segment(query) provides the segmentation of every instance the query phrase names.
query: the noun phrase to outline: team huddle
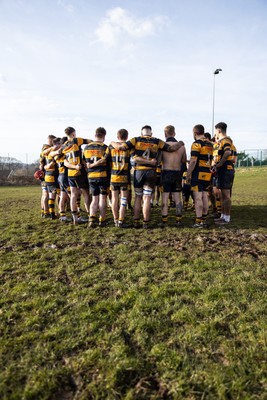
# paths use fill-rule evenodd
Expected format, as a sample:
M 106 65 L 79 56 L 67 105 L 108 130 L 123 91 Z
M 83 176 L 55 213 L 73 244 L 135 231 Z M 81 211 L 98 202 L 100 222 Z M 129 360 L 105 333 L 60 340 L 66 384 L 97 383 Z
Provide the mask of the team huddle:
M 221 121 L 215 127 L 215 136 L 211 138 L 202 125 L 195 125 L 193 129 L 194 142 L 191 147 L 190 158 L 188 162 L 184 142 L 175 140 L 175 128 L 171 125 L 166 126 L 164 130 L 166 141 L 153 137 L 152 128 L 147 125 L 141 128 L 141 135 L 128 140 L 128 130 L 120 129 L 117 133 L 117 141 L 113 141 L 109 146 L 105 144 L 106 131 L 103 127 L 96 128 L 94 140 L 77 137 L 75 129 L 71 127 L 65 128 L 65 136 L 61 139 L 50 134 L 40 154 L 40 168 L 34 176 L 41 181 L 42 193 L 41 201 L 42 217 L 56 219 L 55 204 L 58 205 L 59 221 L 77 224 L 88 223 L 88 227 L 106 226 L 107 204 L 110 200 L 115 227 L 124 228 L 131 226 L 125 222 L 126 210 L 130 205 L 132 188 L 131 173 L 133 168 L 134 206 L 133 226 L 146 228 L 150 227 L 151 205 L 157 188 L 157 202 L 161 193 L 161 228 L 168 225 L 169 198 L 171 198 L 175 208 L 176 226 L 183 226 L 182 221 L 183 211 L 187 208 L 190 194 L 193 198 L 196 217 L 192 227 L 197 228 L 205 227 L 210 202 L 212 206 L 216 224 L 223 225 L 230 223 L 232 185 L 234 180 L 234 167 L 236 159 L 236 150 L 232 140 L 226 133 L 227 125 Z M 89 218 L 81 217 L 81 196 L 83 196 L 84 206 Z M 70 207 L 72 218 L 67 218 L 66 211 Z

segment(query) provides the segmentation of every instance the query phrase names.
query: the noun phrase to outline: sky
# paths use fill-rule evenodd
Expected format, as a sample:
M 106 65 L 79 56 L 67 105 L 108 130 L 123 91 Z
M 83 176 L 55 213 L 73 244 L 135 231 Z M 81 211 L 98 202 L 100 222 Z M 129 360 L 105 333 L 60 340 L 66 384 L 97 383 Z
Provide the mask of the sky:
M 116 139 L 116 132 L 121 128 L 128 129 L 130 137 L 139 136 L 142 126 L 148 124 L 152 126 L 154 136 L 164 139 L 163 128 L 170 124 L 175 126 L 177 139 L 184 140 L 188 153 L 193 140 L 192 129 L 195 124 L 203 124 L 206 131 L 212 133 L 213 88 L 215 84 L 214 123 L 222 121 L 228 123 L 228 133 L 232 138 L 238 150 L 267 148 L 267 0 L 104 0 L 0 0 L 0 105 L 1 137 L 0 156 L 14 157 L 24 162 L 38 159 L 41 148 L 49 134 L 62 137 L 67 126 L 75 127 L 78 137 L 93 139 L 96 127 L 103 126 L 107 131 L 106 143 Z M 222 68 L 221 74 L 213 75 L 216 68 Z

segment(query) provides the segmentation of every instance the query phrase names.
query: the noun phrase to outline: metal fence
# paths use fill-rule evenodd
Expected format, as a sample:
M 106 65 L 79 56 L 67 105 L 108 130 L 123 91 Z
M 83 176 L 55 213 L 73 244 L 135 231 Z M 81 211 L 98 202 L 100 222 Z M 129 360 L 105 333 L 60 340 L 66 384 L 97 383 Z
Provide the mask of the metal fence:
M 237 162 L 236 166 L 237 168 L 244 167 L 250 167 L 267 165 L 267 149 L 248 149 L 240 151 L 239 151 L 237 155 Z
M 0 176 L 5 175 L 6 176 L 10 174 L 21 175 L 32 175 L 32 171 L 37 170 L 39 163 L 38 154 L 37 156 L 31 153 L 11 153 L 7 155 L 0 155 Z M 250 167 L 267 165 L 267 149 L 244 149 L 246 150 L 239 151 L 237 155 L 237 161 L 236 168 L 245 167 Z

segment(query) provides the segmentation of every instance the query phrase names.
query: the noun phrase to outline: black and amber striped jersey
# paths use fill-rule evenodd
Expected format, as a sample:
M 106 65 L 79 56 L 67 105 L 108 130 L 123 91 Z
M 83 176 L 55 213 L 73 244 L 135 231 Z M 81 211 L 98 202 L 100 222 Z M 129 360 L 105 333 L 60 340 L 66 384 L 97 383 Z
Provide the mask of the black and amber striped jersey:
M 218 142 L 214 142 L 216 143 L 213 143 L 213 157 L 212 164 L 215 165 L 216 165 L 216 164 L 218 161 L 218 151 L 220 146 Z
M 54 157 L 55 160 L 57 164 L 59 174 L 61 175 L 65 175 L 67 176 L 68 174 L 68 170 L 66 166 L 65 168 L 64 162 L 65 158 L 66 158 L 64 154 L 60 154 L 62 155 L 58 155 Z
M 134 149 L 134 153 L 133 160 L 137 157 L 141 157 L 149 160 L 158 158 L 158 152 L 162 150 L 166 152 L 169 147 L 170 146 L 160 139 L 149 136 L 140 136 L 131 139 L 125 143 L 130 150 Z M 137 170 L 149 170 L 157 168 L 144 162 L 145 163 L 139 164 L 136 163 L 135 168 Z
M 106 150 L 108 147 L 107 145 L 101 142 L 95 141 L 96 142 L 92 142 L 86 146 L 85 146 L 83 154 L 86 163 L 92 163 L 96 162 L 104 157 Z M 107 161 L 105 160 L 106 161 L 102 164 L 92 168 L 88 168 L 88 179 L 93 180 L 105 180 L 109 178 L 109 167 Z
M 62 154 L 64 154 L 66 159 L 70 164 L 77 165 L 81 164 L 82 162 L 81 146 L 87 143 L 87 141 L 88 140 L 77 137 L 69 140 L 62 145 Z M 73 177 L 81 175 L 81 170 L 77 170 L 73 168 L 68 168 L 68 175 L 69 177 Z
M 44 144 L 42 147 L 41 154 L 40 152 L 39 160 L 40 164 L 46 165 L 47 161 L 46 163 L 46 157 L 43 152 L 49 148 L 50 146 L 48 144 Z
M 128 150 L 119 150 L 110 145 L 106 150 L 105 157 L 107 160 L 107 162 L 110 162 L 111 168 L 111 183 L 120 184 L 125 183 L 123 184 L 128 184 L 130 181 L 130 171 L 131 167 L 130 160 L 130 151 Z
M 54 183 L 57 181 L 58 175 L 59 174 L 57 164 L 54 158 L 52 157 L 48 154 L 47 158 L 46 156 L 47 165 L 50 164 L 51 164 L 49 169 L 46 169 L 45 176 L 45 182 L 48 183 Z
M 201 181 L 206 183 L 211 180 L 211 163 L 213 155 L 213 144 L 209 141 L 205 139 L 199 139 L 192 143 L 191 150 L 191 158 L 197 159 L 195 167 L 192 173 L 192 182 Z
M 224 163 L 221 167 L 222 169 L 233 170 L 234 168 L 235 159 L 236 155 L 236 149 L 233 143 L 231 138 L 226 136 L 218 141 L 219 148 L 218 149 L 218 155 L 217 164 L 221 159 L 226 151 L 230 150 L 231 154 L 229 155 Z

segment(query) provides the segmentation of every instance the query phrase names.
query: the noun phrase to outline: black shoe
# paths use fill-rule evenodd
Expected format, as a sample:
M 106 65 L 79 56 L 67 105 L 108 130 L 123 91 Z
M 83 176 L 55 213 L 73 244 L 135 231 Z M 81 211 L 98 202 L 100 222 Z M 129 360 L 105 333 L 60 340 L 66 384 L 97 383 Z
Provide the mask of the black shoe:
M 123 222 L 120 222 L 119 220 L 117 227 L 120 228 L 129 228 L 129 225 Z

